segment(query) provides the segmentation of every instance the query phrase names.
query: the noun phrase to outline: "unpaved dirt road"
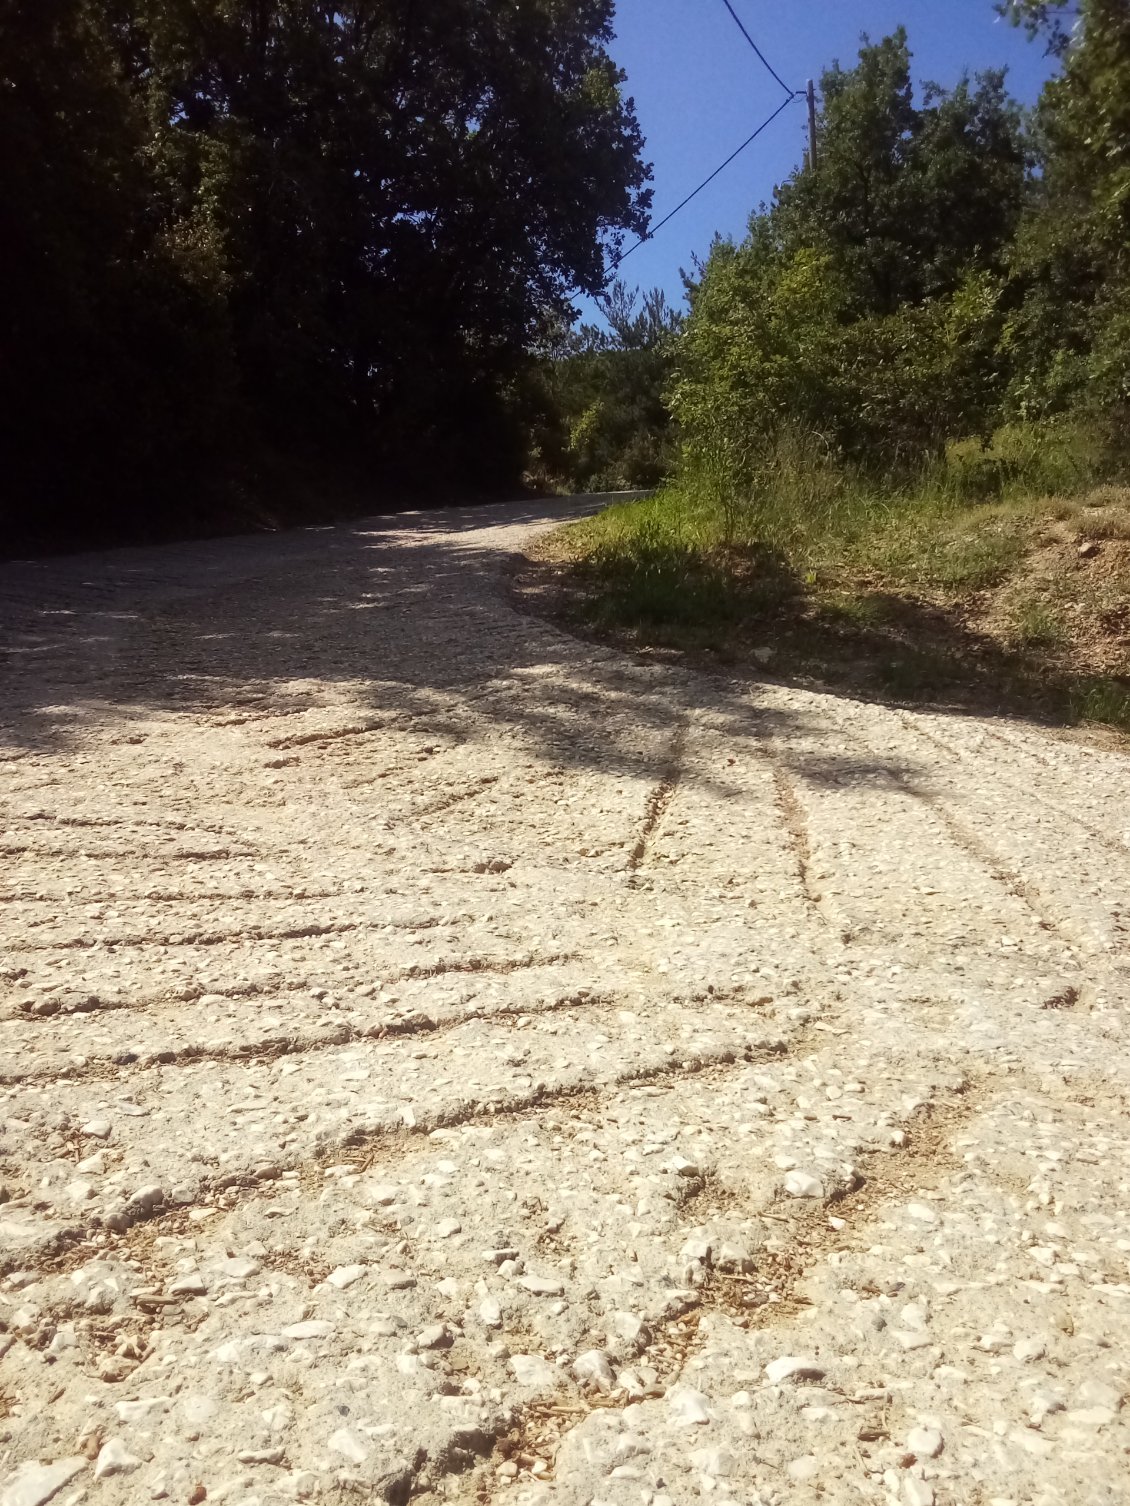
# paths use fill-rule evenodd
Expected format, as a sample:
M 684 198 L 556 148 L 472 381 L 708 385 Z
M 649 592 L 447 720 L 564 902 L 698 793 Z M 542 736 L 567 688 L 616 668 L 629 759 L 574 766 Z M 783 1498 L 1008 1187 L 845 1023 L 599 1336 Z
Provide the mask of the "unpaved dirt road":
M 1102 1506 L 1130 1499 L 1130 1133 L 1126 1020 L 1130 955 L 1130 765 L 1022 724 L 899 711 L 782 686 L 728 683 L 577 642 L 507 604 L 506 556 L 569 506 L 544 504 L 389 519 L 352 527 L 2 567 L 0 1087 L 0 1503 L 65 1502 L 506 1501 L 518 1506 L 889 1503 L 905 1506 Z

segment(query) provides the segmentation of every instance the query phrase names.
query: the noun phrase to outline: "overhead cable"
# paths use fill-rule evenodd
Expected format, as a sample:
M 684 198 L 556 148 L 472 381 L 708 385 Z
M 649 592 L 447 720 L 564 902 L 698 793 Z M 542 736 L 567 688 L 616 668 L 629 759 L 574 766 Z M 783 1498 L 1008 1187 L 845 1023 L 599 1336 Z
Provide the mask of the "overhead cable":
M 613 261 L 611 270 L 615 271 L 625 259 L 641 246 L 650 240 L 737 159 L 797 97 L 790 91 L 789 97 L 781 103 L 731 155 L 657 224 Z
M 798 92 L 790 88 L 768 61 L 766 57 L 745 26 L 730 0 L 721 0 L 727 10 L 744 37 L 767 71 L 787 94 L 792 96 Z

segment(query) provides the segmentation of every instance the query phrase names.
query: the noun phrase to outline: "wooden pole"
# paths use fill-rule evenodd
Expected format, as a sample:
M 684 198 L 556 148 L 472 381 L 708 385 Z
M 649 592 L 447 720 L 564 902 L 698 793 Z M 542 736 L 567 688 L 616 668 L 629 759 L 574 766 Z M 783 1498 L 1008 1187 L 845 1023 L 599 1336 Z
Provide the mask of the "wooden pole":
M 814 81 L 810 78 L 807 82 L 806 93 L 808 110 L 809 130 L 809 165 L 814 170 L 817 164 L 817 142 L 816 101 Z

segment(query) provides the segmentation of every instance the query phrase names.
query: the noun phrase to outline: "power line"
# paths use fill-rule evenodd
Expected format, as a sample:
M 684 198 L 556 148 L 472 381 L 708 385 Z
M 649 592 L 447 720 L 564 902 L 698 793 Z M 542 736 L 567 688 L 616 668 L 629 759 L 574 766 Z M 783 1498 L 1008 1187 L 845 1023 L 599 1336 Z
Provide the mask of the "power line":
M 694 199 L 746 150 L 762 133 L 797 97 L 791 90 L 788 96 L 730 156 L 658 223 L 636 242 L 613 261 L 611 270 L 615 271 L 625 259 L 641 246 L 650 240 Z
M 722 0 L 722 2 L 744 37 L 763 65 L 774 79 L 791 98 L 797 91 L 790 88 L 772 66 L 752 37 L 736 11 L 730 0 Z

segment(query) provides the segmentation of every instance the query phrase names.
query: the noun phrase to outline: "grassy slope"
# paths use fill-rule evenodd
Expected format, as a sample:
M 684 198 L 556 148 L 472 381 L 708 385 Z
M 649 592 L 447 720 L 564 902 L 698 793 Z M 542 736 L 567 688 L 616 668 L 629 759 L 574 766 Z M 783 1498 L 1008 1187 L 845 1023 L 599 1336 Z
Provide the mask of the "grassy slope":
M 783 468 L 775 497 L 748 508 L 729 507 L 707 488 L 673 487 L 646 501 L 618 505 L 553 535 L 540 547 L 536 569 L 553 573 L 557 605 L 576 624 L 625 644 L 691 652 L 725 663 L 748 661 L 863 693 L 1032 714 L 1062 722 L 1093 720 L 1130 730 L 1130 489 L 1088 486 L 1075 475 L 1077 496 L 1036 495 L 1024 476 L 996 489 L 1005 494 L 994 502 L 970 502 L 967 476 L 955 487 L 952 456 L 944 479 L 893 500 L 846 487 L 841 478 Z

